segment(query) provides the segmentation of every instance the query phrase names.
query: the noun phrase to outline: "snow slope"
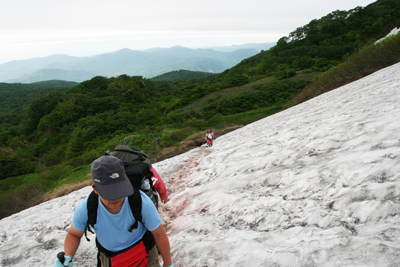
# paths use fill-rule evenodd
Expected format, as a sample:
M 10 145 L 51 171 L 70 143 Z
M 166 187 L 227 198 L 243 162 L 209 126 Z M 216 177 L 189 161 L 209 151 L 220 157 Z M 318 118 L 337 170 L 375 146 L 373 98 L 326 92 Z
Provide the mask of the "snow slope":
M 154 165 L 169 189 L 171 201 L 159 209 L 170 239 L 174 266 L 253 266 L 400 266 L 400 63 L 399 63 L 289 109 L 246 126 L 216 139 L 214 147 L 208 149 L 198 148 Z M 52 266 L 57 252 L 63 251 L 63 240 L 70 223 L 74 207 L 92 190 L 88 187 L 0 220 L 0 266 Z M 95 266 L 95 244 L 82 239 L 81 246 L 76 256 L 75 266 Z

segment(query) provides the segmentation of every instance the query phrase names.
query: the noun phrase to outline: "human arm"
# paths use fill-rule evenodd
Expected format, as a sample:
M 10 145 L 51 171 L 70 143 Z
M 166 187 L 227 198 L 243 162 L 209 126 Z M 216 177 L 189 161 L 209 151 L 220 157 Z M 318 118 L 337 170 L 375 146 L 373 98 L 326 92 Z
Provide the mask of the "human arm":
M 172 263 L 172 261 L 170 253 L 170 245 L 168 237 L 162 224 L 158 227 L 158 228 L 150 232 L 152 233 L 156 243 L 158 249 L 163 259 L 163 265 L 166 266 L 170 266 Z
M 72 224 L 68 232 L 64 242 L 64 249 L 65 255 L 71 255 L 73 258 L 80 244 L 80 241 L 84 233 L 76 229 Z
M 142 200 L 142 221 L 145 227 L 151 232 L 153 236 L 158 249 L 162 257 L 164 262 L 164 266 L 168 267 L 172 264 L 170 252 L 170 243 L 164 228 L 162 225 L 162 220 L 160 215 L 155 206 L 149 197 L 143 192 L 141 192 Z
M 66 266 L 71 267 L 73 266 L 73 258 L 79 246 L 81 237 L 83 236 L 83 232 L 78 231 L 71 223 L 71 226 L 68 232 L 64 242 L 64 252 L 62 252 L 58 253 L 57 258 L 54 263 L 54 267 L 62 267 Z
M 153 177 L 152 176 L 153 185 L 160 196 L 162 202 L 164 203 L 168 202 L 168 198 L 167 191 L 166 187 L 160 176 L 154 168 L 155 167 L 152 167 Z

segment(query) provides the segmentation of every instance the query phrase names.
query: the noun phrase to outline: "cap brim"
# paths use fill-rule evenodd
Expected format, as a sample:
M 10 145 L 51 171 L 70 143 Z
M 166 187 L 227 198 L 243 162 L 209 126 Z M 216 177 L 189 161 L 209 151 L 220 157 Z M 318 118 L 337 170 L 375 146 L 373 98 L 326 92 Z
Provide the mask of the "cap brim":
M 110 201 L 126 197 L 133 194 L 133 187 L 129 179 L 126 179 L 118 183 L 113 184 L 103 185 L 95 183 L 96 189 L 99 193 L 102 198 L 106 200 Z

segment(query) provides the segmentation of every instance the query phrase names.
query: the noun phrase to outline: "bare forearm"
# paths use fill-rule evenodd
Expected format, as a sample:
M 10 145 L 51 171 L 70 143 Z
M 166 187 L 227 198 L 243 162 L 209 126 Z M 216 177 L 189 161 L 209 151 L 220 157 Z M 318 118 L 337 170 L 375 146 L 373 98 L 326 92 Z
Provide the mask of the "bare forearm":
M 157 247 L 163 259 L 164 266 L 169 267 L 172 263 L 172 261 L 170 251 L 170 245 L 168 237 L 163 226 L 161 224 L 156 230 L 152 231 Z
M 163 237 L 156 239 L 156 244 L 159 251 L 163 259 L 164 266 L 169 267 L 172 263 L 170 252 L 170 244 L 167 236 L 165 234 L 165 238 Z
M 64 242 L 64 249 L 65 255 L 71 255 L 73 258 L 80 244 L 80 241 L 84 233 L 85 232 L 78 231 L 72 224 L 71 227 L 68 232 Z
M 80 242 L 80 238 L 77 237 L 69 233 L 68 233 L 65 239 L 64 245 L 64 249 L 65 255 L 71 255 L 73 258 L 79 246 Z

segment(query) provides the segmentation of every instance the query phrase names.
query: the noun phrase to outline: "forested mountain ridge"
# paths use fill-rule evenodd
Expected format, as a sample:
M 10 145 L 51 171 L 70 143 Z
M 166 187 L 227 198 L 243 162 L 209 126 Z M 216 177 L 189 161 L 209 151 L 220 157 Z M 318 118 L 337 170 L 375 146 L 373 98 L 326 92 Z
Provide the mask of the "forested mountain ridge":
M 367 44 L 370 44 L 383 37 L 392 29 L 400 26 L 400 6 L 399 1 L 393 0 L 379 0 L 365 7 L 357 7 L 348 11 L 337 10 L 319 19 L 314 19 L 307 24 L 298 28 L 286 36 L 279 39 L 276 46 L 268 50 L 247 59 L 226 71 L 232 75 L 236 73 L 249 76 L 268 75 L 279 72 L 284 76 L 286 72 L 293 70 L 316 70 L 325 71 L 338 64 L 345 61 L 348 56 Z
M 169 82 L 196 79 L 203 78 L 211 76 L 215 74 L 204 72 L 193 71 L 183 70 L 178 70 L 176 71 L 168 72 L 158 76 L 151 78 L 152 81 L 167 82 Z
M 18 84 L 0 83 L 0 124 L 2 130 L 12 125 L 16 125 L 20 124 L 26 114 L 30 102 L 35 99 L 40 98 L 52 91 L 59 91 L 64 92 L 71 87 L 78 84 L 74 82 L 58 81 L 47 81 L 45 82 L 40 82 L 28 84 Z
M 260 53 L 221 73 L 200 78 L 165 81 L 152 80 L 138 76 L 119 75 L 111 78 L 98 76 L 72 87 L 64 92 L 54 91 L 31 102 L 25 115 L 18 123 L 1 130 L 0 176 L 0 214 L 4 216 L 43 199 L 43 193 L 67 183 L 87 180 L 87 168 L 92 161 L 124 140 L 150 153 L 154 160 L 163 159 L 163 151 L 178 146 L 181 141 L 192 136 L 203 136 L 203 131 L 213 127 L 217 132 L 227 127 L 246 124 L 279 111 L 295 103 L 294 98 L 301 102 L 326 90 L 326 84 L 331 89 L 345 81 L 349 82 L 378 69 L 400 61 L 400 34 L 374 45 L 374 41 L 383 37 L 393 28 L 400 26 L 400 2 L 392 0 L 380 0 L 364 8 L 359 7 L 350 11 L 335 11 L 298 29 L 289 35 L 294 37 L 282 37 L 274 48 Z M 349 25 L 346 32 L 335 30 L 338 23 Z M 161 144 L 156 143 L 157 135 L 161 137 Z M 313 94 L 304 94 L 311 89 Z M 373 25 L 372 20 L 381 22 Z M 346 79 L 340 80 L 343 73 Z

